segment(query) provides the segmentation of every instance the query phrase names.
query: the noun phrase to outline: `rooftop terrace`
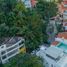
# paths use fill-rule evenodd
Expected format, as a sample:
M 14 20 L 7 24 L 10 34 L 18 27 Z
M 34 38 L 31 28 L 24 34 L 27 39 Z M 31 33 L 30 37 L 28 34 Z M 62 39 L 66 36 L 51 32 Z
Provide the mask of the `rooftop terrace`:
M 62 53 L 63 55 L 63 50 L 56 47 L 52 47 L 54 46 L 50 47 L 46 50 L 46 54 L 53 58 L 55 61 Z

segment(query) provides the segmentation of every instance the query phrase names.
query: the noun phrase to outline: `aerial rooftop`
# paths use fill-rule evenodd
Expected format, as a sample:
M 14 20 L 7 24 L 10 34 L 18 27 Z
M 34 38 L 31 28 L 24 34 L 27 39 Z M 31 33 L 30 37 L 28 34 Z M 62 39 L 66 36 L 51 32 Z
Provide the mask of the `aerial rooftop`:
M 63 33 L 59 33 L 57 36 L 58 38 L 62 38 L 67 39 L 67 32 L 61 32 Z
M 46 54 L 53 58 L 55 61 L 62 53 L 63 55 L 63 50 L 60 49 L 56 47 L 50 47 L 46 50 Z

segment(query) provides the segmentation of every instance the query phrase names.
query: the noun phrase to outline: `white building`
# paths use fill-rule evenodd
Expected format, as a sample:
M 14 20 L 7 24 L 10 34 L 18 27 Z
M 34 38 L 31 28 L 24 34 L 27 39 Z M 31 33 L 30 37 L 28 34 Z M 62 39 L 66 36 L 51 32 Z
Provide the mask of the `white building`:
M 46 48 L 42 47 L 44 49 L 40 49 L 37 53 L 36 55 L 41 57 L 42 58 L 43 58 L 44 63 L 45 67 L 67 67 L 67 32 L 61 32 L 63 33 L 59 33 L 55 39 L 54 43 L 53 41 L 51 45 L 51 46 L 45 49 Z
M 25 50 L 24 39 L 21 37 L 13 37 L 11 38 L 7 37 L 9 38 L 4 38 L 4 42 L 0 44 L 0 62 L 5 63 L 12 57 L 16 55 L 24 50 Z
M 48 48 L 45 50 L 46 49 L 41 49 L 39 50 L 41 51 L 37 52 L 37 56 L 41 56 L 39 57 L 43 58 L 43 60 L 45 67 L 67 67 L 67 53 L 65 53 L 65 51 L 61 48 L 56 46 L 52 46 Z

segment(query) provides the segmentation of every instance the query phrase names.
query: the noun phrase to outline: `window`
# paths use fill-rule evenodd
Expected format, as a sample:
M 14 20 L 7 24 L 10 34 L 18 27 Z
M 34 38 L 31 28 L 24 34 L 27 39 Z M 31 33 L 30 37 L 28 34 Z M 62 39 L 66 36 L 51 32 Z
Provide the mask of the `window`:
M 2 55 L 6 53 L 7 52 L 3 51 L 1 53 Z
M 6 59 L 6 55 L 5 55 L 1 57 L 3 58 L 1 59 Z
M 25 42 L 23 40 L 19 45 L 21 45 Z

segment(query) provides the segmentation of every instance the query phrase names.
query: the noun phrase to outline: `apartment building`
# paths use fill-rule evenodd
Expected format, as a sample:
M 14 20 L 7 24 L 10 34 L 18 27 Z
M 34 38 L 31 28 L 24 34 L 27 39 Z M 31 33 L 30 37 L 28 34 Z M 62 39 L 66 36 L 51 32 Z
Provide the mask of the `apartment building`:
M 46 49 L 40 49 L 39 52 L 38 51 L 36 55 L 42 58 L 43 58 L 43 63 L 44 61 L 43 65 L 44 63 L 45 67 L 67 67 L 67 44 L 60 43 L 55 46 L 51 46 Z
M 0 44 L 0 62 L 4 64 L 4 63 L 8 62 L 9 59 L 14 56 L 20 53 L 21 52 L 26 52 L 25 46 L 24 42 L 26 41 L 21 37 L 7 37 L 9 38 L 4 38 L 3 42 Z
M 55 39 L 55 41 L 51 43 L 51 46 L 45 49 L 43 46 L 42 49 L 39 50 L 36 55 L 42 58 L 43 58 L 44 63 L 45 67 L 67 67 L 67 32 L 61 32 L 63 33 L 59 33 Z

